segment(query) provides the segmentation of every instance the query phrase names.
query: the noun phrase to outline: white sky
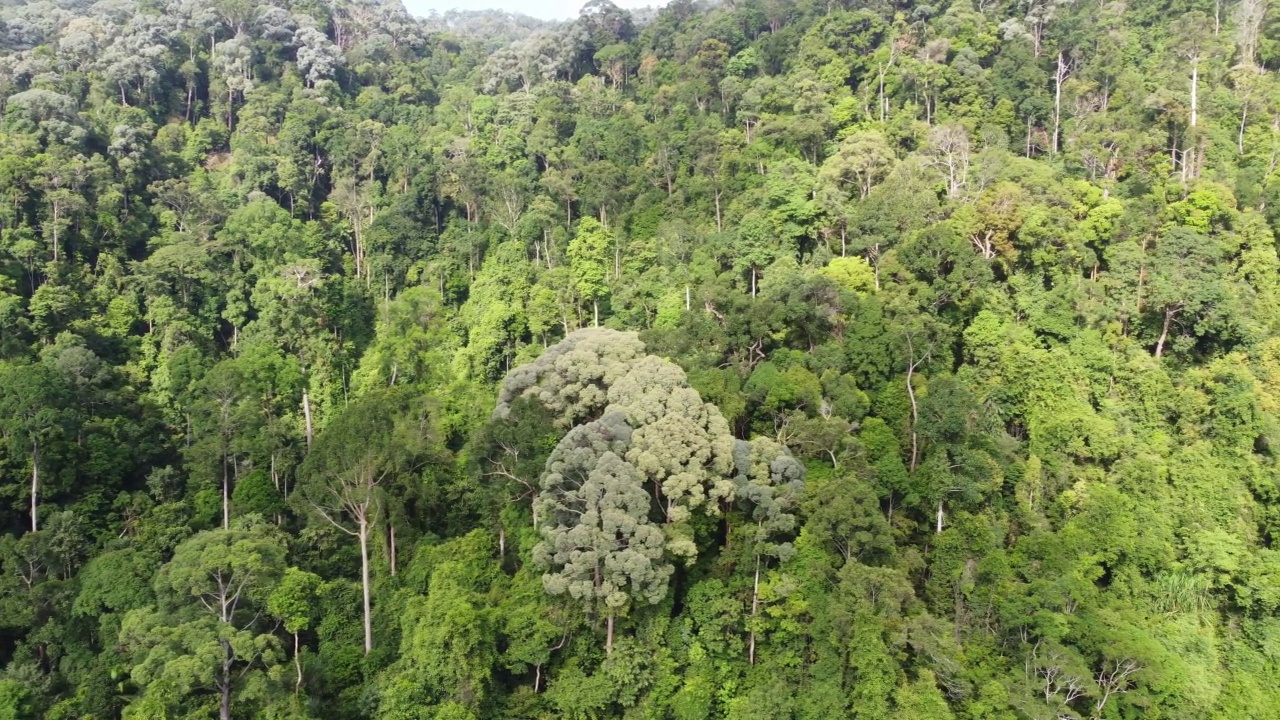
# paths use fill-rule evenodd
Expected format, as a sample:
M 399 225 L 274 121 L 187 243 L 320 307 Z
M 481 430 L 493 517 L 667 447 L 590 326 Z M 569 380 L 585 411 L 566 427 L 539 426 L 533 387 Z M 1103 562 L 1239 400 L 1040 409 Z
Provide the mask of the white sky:
M 478 10 L 485 9 L 498 9 L 546 19 L 568 19 L 577 17 L 579 9 L 589 0 L 402 0 L 410 13 L 417 15 L 426 15 L 433 10 L 442 12 L 452 9 Z M 613 0 L 616 5 L 623 8 L 634 9 L 649 6 L 659 6 L 665 4 L 665 0 Z

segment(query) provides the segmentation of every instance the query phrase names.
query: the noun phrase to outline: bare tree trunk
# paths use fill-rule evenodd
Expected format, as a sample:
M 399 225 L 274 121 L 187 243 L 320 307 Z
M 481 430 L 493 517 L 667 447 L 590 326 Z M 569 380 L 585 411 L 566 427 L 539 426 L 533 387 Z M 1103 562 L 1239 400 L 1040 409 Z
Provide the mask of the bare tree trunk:
M 1059 150 L 1059 143 L 1061 119 L 1061 100 L 1063 83 L 1070 73 L 1070 67 L 1066 64 L 1063 52 L 1058 52 L 1057 65 L 1054 77 L 1055 85 L 1054 114 L 1054 121 L 1052 140 L 1052 151 L 1056 154 Z
M 222 468 L 223 472 L 222 485 L 223 530 L 229 529 L 229 525 L 230 479 L 227 466 L 227 456 L 224 450 L 222 461 Z
M 305 422 L 305 433 L 307 449 L 310 452 L 313 440 L 313 424 L 308 392 L 305 389 L 302 394 L 302 405 Z
M 918 435 L 917 431 L 918 417 L 918 403 L 914 390 L 912 381 L 914 372 L 917 366 L 917 362 L 912 357 L 909 361 L 906 383 L 906 386 L 912 410 L 911 437 L 911 448 L 910 469 L 913 473 L 916 468 L 918 460 Z
M 1192 59 L 1192 71 L 1190 91 L 1190 114 L 1189 127 L 1193 129 L 1197 127 L 1198 111 L 1198 59 Z
M 58 227 L 60 219 L 59 214 L 59 203 L 55 200 L 52 204 L 53 217 L 52 230 L 52 255 L 55 262 L 59 261 L 59 246 Z
M 294 661 L 296 672 L 295 691 L 294 693 L 295 697 L 299 694 L 301 685 L 303 681 L 302 667 L 299 654 L 299 633 L 293 632 L 294 646 Z
M 760 567 L 760 558 L 757 554 L 755 565 L 751 614 L 752 620 L 756 619 L 758 612 L 758 598 Z M 756 634 L 754 626 L 750 632 L 749 643 L 749 664 L 754 666 L 756 643 Z
M 361 560 L 361 573 L 363 600 L 364 651 L 366 655 L 372 651 L 371 600 L 371 590 L 368 543 L 369 528 L 367 518 L 362 516 L 359 520 L 358 538 L 360 542 Z
M 887 108 L 885 96 L 885 75 L 887 68 L 882 65 L 878 65 L 878 102 L 879 118 L 882 123 L 885 121 Z
M 220 720 L 231 720 L 231 673 L 233 656 L 229 641 L 223 640 L 221 642 L 224 654 L 221 671 L 221 676 L 218 682 L 220 692 L 219 715 Z
M 1172 308 L 1166 308 L 1161 334 L 1156 347 L 1155 354 L 1155 358 L 1161 358 L 1168 335 L 1172 320 L 1177 311 Z
M 614 623 L 615 619 L 613 610 L 611 608 L 608 613 L 607 622 L 606 655 L 611 655 L 614 635 Z
M 38 497 L 40 481 L 39 474 L 40 453 L 39 440 L 33 440 L 32 465 L 31 496 L 30 508 L 31 526 L 32 533 L 38 531 Z
M 1238 133 L 1238 153 L 1243 155 L 1243 137 L 1246 127 L 1247 116 L 1249 103 L 1247 99 L 1242 104 L 1242 113 Z
M 943 529 L 944 509 L 943 500 L 940 498 L 938 502 L 936 518 L 936 532 L 941 533 Z
M 389 535 L 389 545 L 390 567 L 390 572 L 393 577 L 397 574 L 397 554 L 396 533 L 394 525 L 388 519 Z

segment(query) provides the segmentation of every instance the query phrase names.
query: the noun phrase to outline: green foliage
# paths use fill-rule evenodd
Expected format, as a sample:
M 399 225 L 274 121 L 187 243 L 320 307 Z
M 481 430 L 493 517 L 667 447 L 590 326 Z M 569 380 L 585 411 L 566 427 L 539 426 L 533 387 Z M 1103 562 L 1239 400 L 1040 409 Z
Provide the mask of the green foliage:
M 1280 303 L 1277 20 L 1267 3 L 859 3 L 799 0 L 677 1 L 636 13 L 599 0 L 561 24 L 482 10 L 412 17 L 396 2 L 121 0 L 0 5 L 0 526 L 0 719 L 723 718 L 1274 718 L 1279 695 Z

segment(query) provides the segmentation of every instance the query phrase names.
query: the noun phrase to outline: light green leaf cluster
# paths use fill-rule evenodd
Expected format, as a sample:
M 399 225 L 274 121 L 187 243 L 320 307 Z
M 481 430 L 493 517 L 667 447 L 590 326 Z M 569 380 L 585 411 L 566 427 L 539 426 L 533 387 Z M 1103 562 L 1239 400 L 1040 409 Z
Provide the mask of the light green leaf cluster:
M 494 416 L 501 419 L 507 417 L 513 400 L 522 396 L 534 397 L 557 416 L 560 424 L 567 428 L 580 421 L 599 415 L 607 403 L 608 388 L 629 369 L 631 362 L 643 356 L 644 346 L 635 333 L 625 333 L 606 329 L 592 328 L 577 331 L 546 351 L 535 361 L 511 371 L 503 380 Z
M 688 522 L 693 510 L 703 507 L 715 514 L 717 502 L 728 500 L 734 491 L 728 475 L 732 468 L 733 439 L 727 421 L 714 405 L 703 402 L 698 392 L 690 387 L 684 371 L 673 363 L 653 356 L 640 359 L 609 391 L 610 409 L 624 412 L 635 432 L 625 458 L 637 468 L 646 480 L 660 487 L 668 522 Z

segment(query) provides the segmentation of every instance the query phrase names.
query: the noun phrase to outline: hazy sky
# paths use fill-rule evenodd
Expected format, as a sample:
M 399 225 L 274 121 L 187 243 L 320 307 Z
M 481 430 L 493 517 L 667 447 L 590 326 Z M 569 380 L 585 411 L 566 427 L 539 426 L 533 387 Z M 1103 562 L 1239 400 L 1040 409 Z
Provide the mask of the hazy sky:
M 412 14 L 425 15 L 434 10 L 442 12 L 451 9 L 499 9 L 547 19 L 569 19 L 577 16 L 579 10 L 589 0 L 403 0 L 406 7 Z M 662 5 L 664 0 L 613 0 L 617 6 L 625 8 L 637 8 Z

